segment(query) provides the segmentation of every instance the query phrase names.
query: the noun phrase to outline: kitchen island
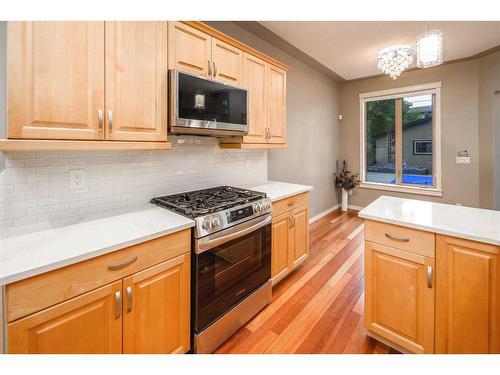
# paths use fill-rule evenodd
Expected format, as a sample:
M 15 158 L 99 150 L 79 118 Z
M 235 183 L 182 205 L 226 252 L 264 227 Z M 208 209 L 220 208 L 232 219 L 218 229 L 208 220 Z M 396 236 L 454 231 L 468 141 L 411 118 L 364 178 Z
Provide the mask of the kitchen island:
M 382 196 L 360 211 L 359 216 L 365 219 L 365 326 L 371 336 L 403 352 L 418 353 L 500 353 L 500 212 L 414 200 Z

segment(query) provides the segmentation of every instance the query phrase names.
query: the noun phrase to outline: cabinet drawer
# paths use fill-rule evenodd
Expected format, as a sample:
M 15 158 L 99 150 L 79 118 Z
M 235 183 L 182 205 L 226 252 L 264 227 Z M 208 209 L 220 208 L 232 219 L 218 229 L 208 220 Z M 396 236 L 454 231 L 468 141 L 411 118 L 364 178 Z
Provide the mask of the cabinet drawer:
M 286 212 L 302 206 L 308 204 L 308 193 L 306 192 L 277 201 L 272 203 L 273 213 L 273 217 L 278 216 Z
M 133 246 L 94 258 L 59 269 L 16 282 L 7 286 L 7 320 L 10 322 L 107 284 L 179 255 L 190 251 L 190 228 L 179 232 Z
M 365 238 L 366 240 L 418 254 L 433 258 L 435 258 L 435 237 L 434 233 L 427 232 L 415 229 L 379 222 L 369 220 L 365 220 Z

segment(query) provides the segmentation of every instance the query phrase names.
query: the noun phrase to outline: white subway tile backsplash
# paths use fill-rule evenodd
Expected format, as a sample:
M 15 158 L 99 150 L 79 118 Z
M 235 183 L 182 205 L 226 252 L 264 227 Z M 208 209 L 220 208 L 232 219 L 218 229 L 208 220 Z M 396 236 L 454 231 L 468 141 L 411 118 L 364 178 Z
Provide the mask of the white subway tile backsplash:
M 171 151 L 77 151 L 6 153 L 5 169 L 0 171 L 0 230 L 8 230 L 16 227 L 70 219 L 87 216 L 95 213 L 120 209 L 131 209 L 144 206 L 152 197 L 225 184 L 240 186 L 250 186 L 264 183 L 267 179 L 267 152 L 263 150 L 223 150 L 218 147 L 218 140 L 213 138 L 184 137 L 172 139 L 173 147 Z M 87 171 L 87 185 L 84 189 L 69 190 L 69 170 L 82 169 Z M 184 140 L 184 143 L 177 143 L 176 139 Z

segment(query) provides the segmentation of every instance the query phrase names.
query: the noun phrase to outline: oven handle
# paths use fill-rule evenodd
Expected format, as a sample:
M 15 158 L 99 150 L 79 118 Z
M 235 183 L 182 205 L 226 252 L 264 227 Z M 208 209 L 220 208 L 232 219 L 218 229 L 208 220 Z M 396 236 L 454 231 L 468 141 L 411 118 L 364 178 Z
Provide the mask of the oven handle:
M 225 230 L 220 233 L 204 237 L 195 241 L 195 250 L 196 254 L 199 254 L 232 240 L 250 233 L 271 223 L 272 221 L 272 216 L 270 215 L 265 217 L 265 219 L 261 219 L 255 224 L 251 224 L 255 221 L 251 221 L 244 223 L 240 224 L 232 228 Z M 246 225 L 243 229 L 233 232 L 231 231 L 239 227 Z

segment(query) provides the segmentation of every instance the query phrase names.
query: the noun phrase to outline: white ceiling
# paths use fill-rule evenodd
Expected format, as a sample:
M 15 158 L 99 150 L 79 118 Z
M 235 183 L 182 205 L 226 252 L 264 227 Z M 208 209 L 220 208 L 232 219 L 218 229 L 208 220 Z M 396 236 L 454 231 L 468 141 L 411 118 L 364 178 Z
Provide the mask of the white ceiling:
M 377 69 L 376 58 L 379 50 L 395 44 L 410 44 L 415 48 L 417 38 L 427 30 L 427 22 L 398 22 L 324 21 L 262 21 L 261 24 L 322 64 L 346 80 L 374 75 L 382 73 Z M 500 45 L 500 22 L 442 22 L 436 21 L 430 23 L 430 29 L 439 29 L 443 31 L 444 47 L 443 55 L 445 61 L 468 57 L 493 47 Z

